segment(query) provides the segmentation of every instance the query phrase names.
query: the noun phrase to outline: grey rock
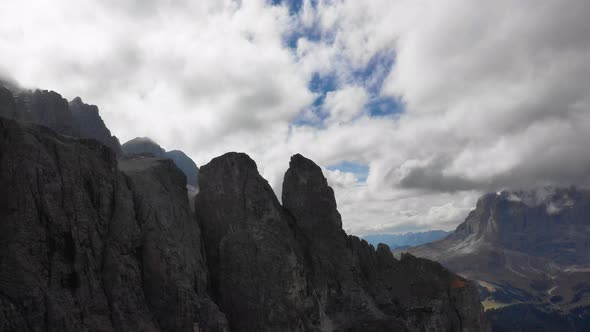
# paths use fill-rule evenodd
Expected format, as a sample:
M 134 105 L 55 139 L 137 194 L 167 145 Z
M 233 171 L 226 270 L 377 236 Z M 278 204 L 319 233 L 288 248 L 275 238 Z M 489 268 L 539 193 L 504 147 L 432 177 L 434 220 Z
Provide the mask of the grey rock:
M 345 234 L 341 227 L 341 218 L 337 210 L 333 191 L 328 185 L 319 166 L 299 154 L 291 158 L 289 169 L 286 173 L 283 185 L 283 205 L 294 217 L 297 226 L 301 228 L 309 241 L 304 245 L 312 259 L 312 279 L 324 311 L 329 319 L 329 325 L 338 330 L 399 330 L 418 331 L 422 330 L 449 331 L 486 331 L 488 327 L 483 316 L 482 307 L 477 298 L 477 290 L 475 285 L 443 268 L 440 264 L 406 255 L 399 261 L 395 259 L 386 245 L 380 244 L 376 251 L 366 241 Z
M 97 106 L 84 104 L 78 96 L 70 104 L 60 95 L 54 91 L 38 90 L 32 91 L 15 88 L 10 89 L 0 86 L 0 116 L 11 119 L 45 126 L 63 135 L 84 138 L 92 138 L 104 144 L 110 148 L 117 154 L 121 153 L 120 145 L 118 139 L 112 135 L 100 117 Z
M 188 185 L 194 186 L 198 186 L 198 181 L 199 169 L 193 160 L 189 157 L 183 152 L 179 150 L 174 150 L 166 152 L 165 157 L 171 159 L 176 165 L 186 176 L 186 180 Z
M 113 150 L 118 155 L 122 154 L 120 142 L 115 136 L 112 136 L 110 130 L 107 128 L 99 114 L 98 106 L 90 105 L 83 103 L 80 97 L 75 97 L 69 104 L 69 108 L 77 124 L 78 132 L 78 136 L 84 138 L 92 138 L 101 142 Z
M 200 191 L 195 200 L 196 215 L 202 229 L 214 298 L 228 318 L 231 328 L 237 331 L 308 331 L 312 330 L 331 331 L 391 330 L 408 331 L 434 330 L 439 331 L 487 331 L 487 327 L 474 284 L 450 272 L 437 263 L 407 255 L 397 261 L 387 246 L 381 245 L 376 250 L 365 241 L 344 232 L 332 190 L 317 165 L 300 155 L 293 156 L 283 186 L 283 208 L 279 203 L 267 182 L 259 174 L 255 163 L 245 154 L 229 153 L 214 159 L 202 168 L 199 180 Z
M 201 168 L 199 183 L 200 190 L 195 199 L 195 211 L 202 228 L 212 282 L 214 296 L 222 311 L 226 313 L 233 331 L 304 331 L 314 329 L 305 313 L 307 308 L 315 305 L 312 292 L 307 282 L 303 262 L 303 255 L 296 241 L 286 213 L 280 205 L 269 184 L 258 173 L 256 165 L 246 154 L 228 153 L 213 160 Z
M 160 145 L 150 138 L 146 137 L 138 137 L 123 144 L 122 149 L 125 154 L 130 155 L 139 155 L 143 154 L 161 158 L 167 158 L 173 160 L 176 165 L 186 176 L 187 184 L 198 188 L 198 179 L 199 169 L 192 159 L 183 152 L 179 150 L 175 150 L 166 152 Z
M 159 145 L 155 141 L 148 137 L 137 137 L 123 144 L 122 147 L 123 152 L 128 155 L 139 154 L 148 154 L 154 157 L 158 157 L 160 158 L 165 156 L 166 151 Z
M 110 135 L 101 125 L 88 127 L 94 138 L 76 138 L 77 121 L 69 108 L 86 109 L 96 121 L 94 108 L 77 100 L 70 106 L 59 95 L 49 92 L 22 93 L 16 96 L 0 89 L 0 112 L 19 121 L 0 118 L 0 331 L 293 331 L 487 331 L 475 287 L 468 281 L 450 272 L 437 263 L 408 255 L 396 260 L 386 245 L 379 245 L 376 250 L 365 241 L 344 232 L 332 190 L 317 165 L 300 155 L 293 156 L 285 177 L 282 206 L 266 180 L 261 177 L 254 161 L 244 154 L 230 153 L 214 159 L 203 167 L 199 179 L 200 190 L 187 185 L 186 176 L 157 144 L 150 143 L 153 154 L 129 153 L 121 156 L 95 138 Z M 194 213 L 188 203 L 192 197 L 194 201 Z
M 0 248 L 0 330 L 49 331 L 84 331 L 139 330 L 192 331 L 198 328 L 205 331 L 227 331 L 227 321 L 207 295 L 208 277 L 200 242 L 199 229 L 190 212 L 183 174 L 169 161 L 148 159 L 122 161 L 120 171 L 113 151 L 94 140 L 81 140 L 62 136 L 42 127 L 20 124 L 0 118 Z
M 554 318 L 558 320 L 590 322 L 590 299 L 587 295 L 590 291 L 590 211 L 590 191 L 572 187 L 568 188 L 544 188 L 528 191 L 508 191 L 486 194 L 479 199 L 475 208 L 451 235 L 439 241 L 405 250 L 415 255 L 436 260 L 452 270 L 478 282 L 481 298 L 494 310 L 488 312 L 494 324 L 494 329 L 501 330 L 516 316 L 528 317 L 528 322 L 523 321 L 521 326 L 539 326 L 540 317 L 547 321 Z M 548 323 L 545 330 L 549 331 L 552 325 Z M 548 308 L 556 312 L 545 314 Z M 572 327 L 563 331 L 577 329 Z
M 53 91 L 41 90 L 36 90 L 31 93 L 21 93 L 17 98 L 22 99 L 21 103 L 25 105 L 27 114 L 31 122 L 46 126 L 64 135 L 73 136 L 76 134 L 76 126 L 75 121 L 69 109 L 68 102 L 59 94 Z
M 14 98 L 12 92 L 8 89 L 0 86 L 0 116 L 8 118 L 16 118 L 16 106 Z

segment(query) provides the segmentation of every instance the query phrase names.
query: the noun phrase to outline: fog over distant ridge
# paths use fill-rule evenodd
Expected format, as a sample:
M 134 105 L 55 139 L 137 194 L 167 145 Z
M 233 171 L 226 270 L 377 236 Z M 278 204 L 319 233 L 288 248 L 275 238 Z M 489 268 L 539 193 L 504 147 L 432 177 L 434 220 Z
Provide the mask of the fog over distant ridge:
M 201 165 L 227 151 L 248 152 L 280 198 L 281 182 L 291 155 L 299 152 L 320 164 L 335 190 L 345 229 L 358 235 L 454 228 L 466 215 L 482 192 L 536 187 L 590 185 L 590 22 L 590 3 L 584 0 L 512 1 L 429 0 L 249 1 L 114 1 L 25 0 L 0 2 L 0 75 L 14 79 L 22 86 L 56 90 L 70 100 L 77 96 L 98 106 L 108 128 L 123 142 L 135 137 L 151 137 L 165 149 L 179 148 Z

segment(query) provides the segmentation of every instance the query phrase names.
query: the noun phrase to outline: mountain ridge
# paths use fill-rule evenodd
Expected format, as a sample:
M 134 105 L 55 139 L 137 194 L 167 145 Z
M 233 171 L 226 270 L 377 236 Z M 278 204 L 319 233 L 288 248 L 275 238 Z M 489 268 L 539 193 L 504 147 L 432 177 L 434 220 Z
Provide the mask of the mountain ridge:
M 229 331 L 266 331 L 385 330 L 416 331 L 429 329 L 467 332 L 488 330 L 474 284 L 434 262 L 408 255 L 395 259 L 386 245 L 372 246 L 365 241 L 344 232 L 332 190 L 318 165 L 301 155 L 293 155 L 283 185 L 283 205 L 279 201 L 268 183 L 258 172 L 256 163 L 244 153 L 226 153 L 203 166 L 193 209 L 189 205 L 186 177 L 172 160 L 142 155 L 120 155 L 98 140 L 66 135 L 70 118 L 45 114 L 51 128 L 26 121 L 17 121 L 0 116 L 0 235 L 0 331 L 78 330 Z M 37 105 L 43 112 L 64 111 L 65 100 L 52 93 L 37 102 L 48 100 L 48 105 Z M 0 110 L 11 109 L 14 98 L 0 99 Z
M 55 91 L 41 90 L 27 90 L 14 87 L 10 89 L 0 85 L 0 116 L 19 121 L 42 125 L 50 128 L 61 134 L 75 137 L 96 139 L 110 148 L 117 154 L 121 154 L 121 147 L 117 138 L 113 136 L 100 117 L 97 106 L 83 103 L 80 97 L 74 98 L 70 103 Z
M 563 188 L 544 188 L 528 191 L 508 191 L 486 194 L 479 199 L 475 208 L 451 235 L 439 241 L 403 250 L 418 256 L 436 260 L 452 270 L 479 283 L 481 297 L 487 307 L 496 309 L 486 312 L 498 326 L 497 331 L 503 331 L 500 327 L 508 317 L 519 316 L 511 310 L 526 310 L 534 317 L 552 317 L 563 322 L 562 329 L 566 331 L 580 330 L 580 326 L 590 326 L 590 218 L 590 190 L 573 187 Z M 512 306 L 516 304 L 528 304 L 528 306 Z M 522 325 L 528 322 L 520 321 Z
M 371 244 L 376 246 L 380 243 L 383 243 L 389 246 L 393 251 L 401 247 L 407 248 L 428 243 L 433 242 L 449 235 L 450 232 L 439 230 L 429 230 L 431 231 L 417 232 L 409 232 L 401 234 L 372 234 L 361 237 Z
M 199 169 L 195 162 L 183 152 L 179 150 L 166 151 L 157 143 L 152 139 L 148 137 L 137 137 L 121 145 L 121 148 L 124 153 L 128 155 L 141 154 L 149 154 L 155 157 L 162 158 L 167 158 L 173 160 L 177 167 L 179 167 L 186 176 L 188 185 L 198 188 L 198 179 Z

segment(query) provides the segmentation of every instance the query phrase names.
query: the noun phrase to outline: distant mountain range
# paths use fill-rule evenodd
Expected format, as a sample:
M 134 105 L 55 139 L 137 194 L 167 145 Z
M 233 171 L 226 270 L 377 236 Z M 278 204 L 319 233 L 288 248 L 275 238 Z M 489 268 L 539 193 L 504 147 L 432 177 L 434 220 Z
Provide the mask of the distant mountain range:
M 481 298 L 494 331 L 590 331 L 590 191 L 572 188 L 548 188 L 529 191 L 516 191 L 487 194 L 479 199 L 476 207 L 458 227 L 454 233 L 439 241 L 404 250 L 414 255 L 436 260 L 452 270 L 479 283 Z
M 449 232 L 438 230 L 430 230 L 432 231 L 418 232 L 410 232 L 403 234 L 375 234 L 363 236 L 366 241 L 376 247 L 381 243 L 388 245 L 392 250 L 396 249 L 407 248 L 424 244 L 439 240 L 450 234 Z

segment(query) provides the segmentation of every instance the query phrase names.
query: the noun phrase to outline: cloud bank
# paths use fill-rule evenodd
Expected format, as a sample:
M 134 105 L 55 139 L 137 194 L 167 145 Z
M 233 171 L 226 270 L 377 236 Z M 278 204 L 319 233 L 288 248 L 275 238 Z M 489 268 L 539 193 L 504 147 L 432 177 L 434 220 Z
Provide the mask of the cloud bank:
M 586 142 L 590 141 L 590 36 L 590 5 L 585 1 L 496 1 L 483 3 L 466 0 L 287 1 L 111 1 L 26 0 L 0 3 L 0 72 L 14 78 L 23 86 L 55 89 L 69 99 L 78 95 L 99 106 L 108 127 L 123 140 L 149 135 L 167 149 L 182 149 L 200 165 L 227 151 L 249 152 L 280 197 L 281 180 L 291 154 L 302 153 L 324 167 L 327 178 L 334 187 L 346 230 L 357 234 L 432 229 L 451 229 L 461 222 L 482 192 L 550 185 L 590 185 L 590 156 Z M 347 165 L 365 165 L 351 170 Z

